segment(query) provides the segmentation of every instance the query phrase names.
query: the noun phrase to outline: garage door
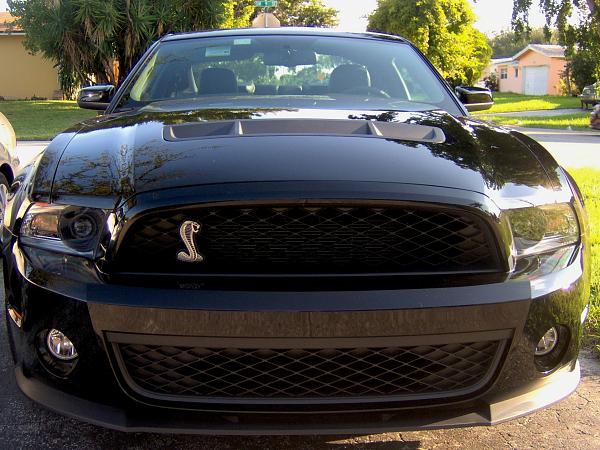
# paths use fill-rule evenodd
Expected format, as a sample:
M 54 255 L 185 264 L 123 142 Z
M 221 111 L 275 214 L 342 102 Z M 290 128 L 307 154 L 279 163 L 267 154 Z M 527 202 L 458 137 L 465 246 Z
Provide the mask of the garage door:
M 524 67 L 524 94 L 533 95 L 545 95 L 549 92 L 547 91 L 548 77 L 548 66 L 540 66 L 538 67 Z

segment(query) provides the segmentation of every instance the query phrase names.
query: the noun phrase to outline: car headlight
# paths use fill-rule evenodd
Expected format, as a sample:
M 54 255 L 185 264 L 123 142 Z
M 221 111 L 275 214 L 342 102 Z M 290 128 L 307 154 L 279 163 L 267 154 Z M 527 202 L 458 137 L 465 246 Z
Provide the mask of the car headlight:
M 564 267 L 570 258 L 576 245 L 580 238 L 580 232 L 576 214 L 569 203 L 561 203 L 516 209 L 506 211 L 513 235 L 514 249 L 517 260 L 517 272 L 525 271 L 537 275 L 549 272 Z
M 52 205 L 41 203 L 33 203 L 25 215 L 20 228 L 20 238 L 24 244 L 56 251 L 79 254 L 92 252 L 96 247 L 107 216 L 107 211 L 93 208 L 65 205 Z

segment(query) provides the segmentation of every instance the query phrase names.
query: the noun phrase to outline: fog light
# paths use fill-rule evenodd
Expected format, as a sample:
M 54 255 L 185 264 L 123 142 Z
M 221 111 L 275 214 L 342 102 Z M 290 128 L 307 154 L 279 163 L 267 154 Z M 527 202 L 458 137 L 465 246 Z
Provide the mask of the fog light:
M 51 355 L 58 359 L 65 361 L 73 360 L 78 357 L 78 355 L 74 345 L 71 340 L 60 331 L 56 329 L 50 329 L 46 338 L 46 345 Z
M 91 237 L 95 232 L 95 221 L 90 217 L 86 215 L 81 215 L 74 220 L 71 225 L 71 231 L 73 235 L 76 239 L 86 239 Z
M 544 334 L 538 343 L 535 350 L 535 356 L 543 356 L 548 354 L 553 351 L 556 347 L 558 343 L 559 336 L 558 331 L 555 327 L 552 327 Z

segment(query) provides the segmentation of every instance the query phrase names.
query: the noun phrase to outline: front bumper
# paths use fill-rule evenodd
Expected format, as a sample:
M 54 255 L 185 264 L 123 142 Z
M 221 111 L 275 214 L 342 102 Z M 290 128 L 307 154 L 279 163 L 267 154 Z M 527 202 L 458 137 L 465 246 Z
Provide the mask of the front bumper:
M 146 407 L 123 409 L 104 404 L 96 403 L 49 386 L 38 379 L 26 377 L 18 366 L 15 372 L 18 386 L 31 399 L 56 412 L 100 426 L 128 432 L 152 432 L 223 435 L 262 435 L 367 434 L 420 429 L 430 429 L 484 425 L 493 425 L 525 415 L 559 401 L 570 394 L 576 389 L 580 379 L 580 370 L 578 362 L 573 369 L 567 367 L 545 378 L 514 391 L 510 395 L 485 398 L 467 407 L 390 411 L 361 412 L 340 414 L 256 414 L 221 414 L 174 410 L 157 410 Z
M 365 291 L 273 292 L 210 291 L 197 284 L 162 289 L 111 285 L 93 281 L 90 268 L 78 265 L 77 279 L 66 279 L 62 271 L 78 263 L 64 256 L 60 266 L 45 272 L 37 268 L 44 255 L 24 254 L 16 245 L 4 265 L 8 302 L 19 300 L 24 319 L 21 329 L 9 320 L 9 336 L 16 363 L 17 383 L 27 396 L 49 408 L 92 423 L 122 430 L 214 434 L 349 434 L 473 425 L 491 425 L 523 415 L 561 400 L 575 389 L 579 380 L 578 352 L 582 328 L 582 312 L 587 304 L 590 274 L 584 273 L 583 252 L 568 268 L 534 281 L 510 281 L 473 286 Z M 415 343 L 445 336 L 457 340 L 463 335 L 502 338 L 506 343 L 490 377 L 467 394 L 437 398 L 363 399 L 341 402 L 189 402 L 152 397 L 134 389 L 125 378 L 113 351 L 113 337 L 125 335 L 175 339 L 261 340 L 272 344 L 282 340 L 302 340 L 305 348 L 327 340 L 399 339 Z M 62 329 L 72 337 L 81 356 L 77 368 L 64 380 L 50 374 L 40 362 L 36 348 L 36 334 L 49 327 Z M 568 342 L 551 370 L 543 372 L 534 364 L 533 350 L 544 331 L 558 324 L 569 329 Z

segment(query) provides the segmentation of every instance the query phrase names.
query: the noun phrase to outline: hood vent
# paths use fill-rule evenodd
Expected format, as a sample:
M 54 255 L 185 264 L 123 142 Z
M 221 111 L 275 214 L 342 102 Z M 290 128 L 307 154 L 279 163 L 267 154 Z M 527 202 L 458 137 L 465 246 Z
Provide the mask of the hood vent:
M 445 135 L 440 128 L 424 125 L 362 120 L 298 119 L 263 119 L 251 120 L 240 120 L 205 122 L 166 126 L 164 130 L 164 139 L 168 141 L 176 141 L 223 137 L 273 135 L 321 135 L 344 136 L 358 136 L 391 139 L 424 143 L 444 143 Z

